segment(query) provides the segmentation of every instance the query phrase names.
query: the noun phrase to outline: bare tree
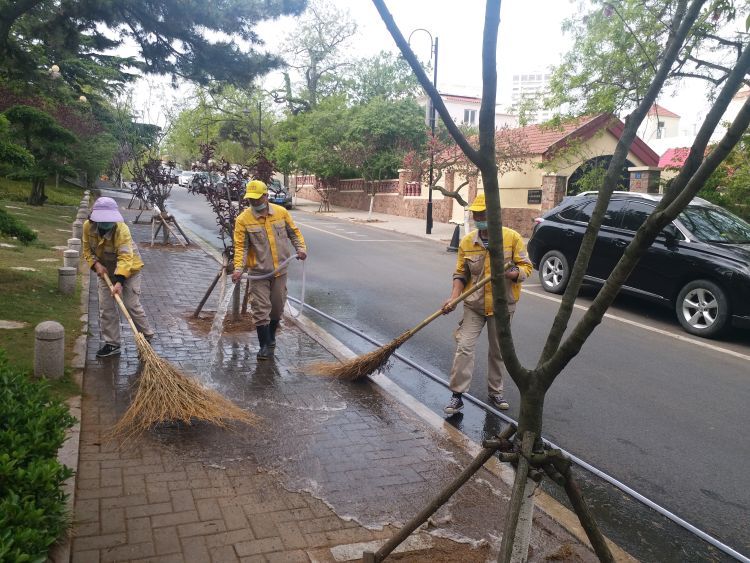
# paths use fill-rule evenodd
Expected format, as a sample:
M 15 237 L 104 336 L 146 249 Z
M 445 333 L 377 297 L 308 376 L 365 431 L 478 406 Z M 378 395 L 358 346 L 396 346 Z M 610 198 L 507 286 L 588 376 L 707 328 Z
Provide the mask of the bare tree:
M 651 44 L 645 46 L 635 33 L 630 34 L 631 48 L 643 50 L 647 66 L 632 70 L 632 74 L 649 79 L 628 82 L 628 72 L 612 92 L 621 90 L 631 109 L 606 173 L 596 206 L 584 238 L 560 307 L 537 364 L 532 367 L 523 366 L 516 355 L 508 311 L 505 286 L 501 214 L 494 120 L 497 80 L 496 54 L 501 0 L 487 0 L 483 36 L 483 89 L 479 120 L 479 148 L 475 148 L 461 133 L 452 120 L 440 96 L 424 72 L 382 0 L 372 0 L 386 26 L 459 147 L 481 173 L 487 202 L 490 258 L 496 329 L 504 362 L 520 393 L 521 401 L 515 449 L 520 455 L 499 561 L 511 561 L 519 512 L 530 471 L 548 475 L 564 486 L 599 558 L 610 562 L 612 557 L 582 501 L 572 480 L 569 463 L 561 463 L 559 453 L 546 451 L 541 440 L 545 397 L 553 382 L 577 354 L 598 325 L 626 279 L 659 232 L 684 209 L 710 175 L 728 155 L 750 123 L 750 99 L 745 103 L 719 143 L 706 154 L 706 147 L 724 112 L 750 70 L 750 45 L 747 36 L 739 36 L 726 45 L 733 55 L 723 64 L 716 64 L 707 59 L 696 62 L 707 42 L 721 43 L 712 22 L 737 16 L 737 6 L 730 0 L 719 2 L 704 0 L 646 0 L 643 7 L 654 32 L 650 37 Z M 637 130 L 668 79 L 676 77 L 675 68 L 682 77 L 708 74 L 720 89 L 691 148 L 688 159 L 653 213 L 640 228 L 588 310 L 566 335 L 574 303 L 590 258 L 604 214 Z M 604 16 L 618 8 L 608 1 L 604 6 Z M 687 61 L 701 70 L 693 72 L 684 71 Z M 627 35 L 627 17 L 619 14 L 626 27 L 620 31 Z

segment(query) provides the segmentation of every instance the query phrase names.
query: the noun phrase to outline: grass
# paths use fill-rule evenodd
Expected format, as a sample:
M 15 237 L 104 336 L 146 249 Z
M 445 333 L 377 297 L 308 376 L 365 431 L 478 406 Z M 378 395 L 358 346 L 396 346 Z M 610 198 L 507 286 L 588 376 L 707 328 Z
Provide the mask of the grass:
M 71 236 L 71 225 L 78 207 L 72 206 L 45 205 L 40 207 L 0 198 L 0 207 L 36 231 L 38 240 L 26 245 L 13 238 L 0 236 L 0 319 L 29 323 L 26 327 L 17 329 L 0 329 L 0 345 L 5 351 L 10 364 L 28 374 L 33 372 L 35 325 L 44 320 L 56 320 L 65 327 L 66 365 L 70 365 L 74 343 L 81 331 L 80 312 L 80 283 L 73 295 L 61 295 L 58 291 L 57 268 L 63 265 L 62 250 L 55 250 L 52 246 L 64 246 Z M 51 384 L 58 396 L 68 396 L 79 392 L 70 377 L 70 370 L 66 368 L 66 378 Z M 14 270 L 14 267 L 32 268 L 37 271 Z M 75 203 L 80 202 L 80 196 L 75 196 Z
M 53 176 L 47 182 L 45 188 L 45 193 L 48 198 L 45 205 L 54 205 L 77 206 L 81 200 L 84 190 L 79 187 L 62 180 L 59 181 L 59 187 L 55 187 L 55 180 Z M 21 181 L 0 177 L 0 200 L 7 200 L 25 203 L 31 190 L 31 183 L 27 180 Z

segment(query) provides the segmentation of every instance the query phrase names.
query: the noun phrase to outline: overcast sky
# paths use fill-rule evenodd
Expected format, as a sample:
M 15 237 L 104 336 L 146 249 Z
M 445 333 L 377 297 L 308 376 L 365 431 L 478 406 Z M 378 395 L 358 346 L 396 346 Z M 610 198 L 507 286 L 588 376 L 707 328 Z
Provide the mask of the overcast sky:
M 420 27 L 439 39 L 438 60 L 438 88 L 444 93 L 479 95 L 481 91 L 481 45 L 485 3 L 481 0 L 387 0 L 388 7 L 405 37 Z M 559 62 L 561 55 L 570 47 L 570 39 L 562 36 L 561 23 L 579 7 L 580 0 L 503 0 L 498 45 L 498 103 L 505 104 L 509 99 L 512 74 L 543 70 Z M 328 0 L 340 8 L 348 10 L 358 25 L 358 32 L 351 49 L 353 56 L 370 56 L 384 49 L 396 52 L 396 47 L 370 0 Z M 682 116 L 681 128 L 687 127 L 704 114 L 706 104 L 699 89 L 683 89 L 682 95 L 674 98 L 665 93 L 658 103 Z M 173 103 L 183 97 L 185 90 L 173 91 L 168 86 L 159 88 L 148 97 L 149 88 L 139 87 L 136 104 L 141 107 L 149 107 L 150 121 L 163 122 L 163 118 L 157 118 L 155 108 L 161 103 Z M 276 21 L 262 23 L 256 28 L 269 50 L 274 51 L 297 27 L 294 18 L 286 17 Z M 419 59 L 428 62 L 431 50 L 430 37 L 421 30 L 412 35 L 411 44 Z M 263 85 L 268 89 L 280 86 L 279 76 L 269 75 Z M 151 83 L 167 84 L 166 80 L 155 81 Z

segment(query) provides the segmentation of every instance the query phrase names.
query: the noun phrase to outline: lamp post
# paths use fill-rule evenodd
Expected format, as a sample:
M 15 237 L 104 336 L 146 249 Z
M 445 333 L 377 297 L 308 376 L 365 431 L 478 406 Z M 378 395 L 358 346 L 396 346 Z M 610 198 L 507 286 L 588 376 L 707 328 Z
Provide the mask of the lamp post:
M 434 177 L 434 156 L 431 142 L 430 149 L 429 180 L 426 225 L 426 233 L 431 234 L 433 225 L 432 202 L 432 188 Z M 437 91 L 438 44 L 438 37 L 433 38 L 430 32 L 423 28 L 417 28 L 411 32 L 407 41 L 409 43 L 414 32 L 422 31 L 429 35 L 431 43 L 431 49 L 430 60 L 434 57 L 433 72 L 433 85 Z M 431 140 L 434 140 L 436 122 L 435 117 L 435 108 L 431 97 L 428 96 L 429 104 L 428 115 L 429 125 L 431 133 Z

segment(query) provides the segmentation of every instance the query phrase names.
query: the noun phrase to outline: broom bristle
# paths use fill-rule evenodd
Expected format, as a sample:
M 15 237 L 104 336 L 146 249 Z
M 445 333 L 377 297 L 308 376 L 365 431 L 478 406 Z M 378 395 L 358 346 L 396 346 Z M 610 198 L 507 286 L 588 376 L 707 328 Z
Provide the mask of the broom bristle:
M 320 362 L 315 363 L 309 366 L 310 372 L 316 375 L 354 381 L 371 374 L 382 368 L 388 361 L 397 348 L 411 336 L 411 331 L 407 331 L 389 343 L 373 351 L 340 363 Z
M 252 425 L 259 423 L 258 417 L 240 408 L 217 392 L 207 389 L 191 378 L 183 374 L 169 362 L 159 357 L 153 350 L 142 334 L 138 333 L 135 337 L 138 353 L 142 363 L 142 369 L 136 393 L 129 407 L 122 417 L 111 430 L 109 435 L 127 440 L 135 438 L 156 424 L 168 421 L 178 421 L 189 424 L 198 419 L 224 428 L 232 420 Z

